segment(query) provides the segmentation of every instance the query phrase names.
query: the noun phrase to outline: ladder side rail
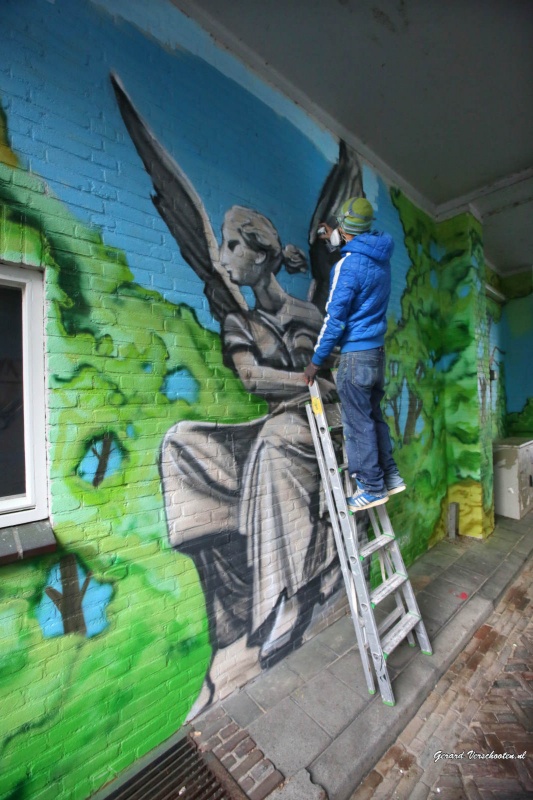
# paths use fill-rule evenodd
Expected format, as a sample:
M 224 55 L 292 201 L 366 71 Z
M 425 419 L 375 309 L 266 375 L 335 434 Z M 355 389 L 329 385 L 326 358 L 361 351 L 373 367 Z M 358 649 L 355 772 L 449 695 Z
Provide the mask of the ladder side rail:
M 432 648 L 425 628 L 412 586 L 409 579 L 402 585 L 401 590 L 407 607 L 408 613 L 418 616 L 420 621 L 414 629 L 421 649 L 425 654 L 432 654 Z M 397 539 L 393 539 L 387 548 L 393 561 L 396 570 L 408 575 L 403 559 Z M 393 531 L 391 522 L 386 509 L 382 507 L 378 507 L 378 511 L 383 529 L 387 531 Z M 408 642 L 411 643 L 411 637 Z
M 396 547 L 389 547 L 385 548 L 385 559 L 388 563 L 389 569 L 393 569 L 407 575 L 407 571 L 396 540 L 395 535 L 390 518 L 386 509 L 378 507 L 381 528 L 386 535 L 395 537 L 391 541 L 395 541 Z M 403 590 L 404 586 L 411 585 L 406 583 L 398 591 L 394 593 L 397 609 L 402 611 L 404 615 L 407 612 L 415 613 L 413 604 L 409 602 L 408 597 Z M 415 646 L 415 639 L 411 630 L 407 634 L 407 639 L 410 646 Z M 420 614 L 418 608 L 415 602 L 416 609 L 416 613 Z
M 318 461 L 322 484 L 326 499 L 326 504 L 330 513 L 330 518 L 333 530 L 335 542 L 341 566 L 341 571 L 347 585 L 352 584 L 351 575 L 347 562 L 343 538 L 336 515 L 331 513 L 331 508 L 334 507 L 331 492 L 320 441 L 316 428 L 316 423 L 311 408 L 307 404 L 306 409 L 309 423 Z M 357 598 L 354 596 L 354 606 L 350 609 L 358 617 Z M 352 592 L 348 592 L 349 598 L 352 596 Z
M 335 507 L 323 455 L 321 442 L 317 429 L 317 424 L 310 405 L 308 403 L 306 410 L 317 457 L 322 484 L 326 498 L 336 546 L 349 604 L 356 637 L 361 657 L 362 664 L 369 693 L 375 694 L 375 683 L 370 667 L 364 633 L 360 621 L 356 590 L 354 585 L 353 576 L 348 564 L 344 542 L 337 517 L 334 511 Z
M 401 612 L 402 615 L 409 611 L 410 607 L 404 592 L 402 591 L 403 585 L 398 592 L 397 590 L 394 594 L 397 610 Z M 392 572 L 396 571 L 391 557 L 390 546 L 384 550 L 384 559 L 388 565 L 388 569 Z M 408 642 L 410 646 L 415 646 L 415 639 L 411 630 L 407 634 Z M 410 586 L 409 581 L 403 586 Z
M 318 432 L 322 444 L 329 478 L 342 533 L 344 538 L 349 563 L 359 600 L 369 647 L 383 702 L 392 705 L 395 701 L 372 608 L 368 589 L 359 558 L 357 538 L 357 533 L 354 537 L 354 527 L 357 532 L 357 524 L 355 519 L 351 522 L 344 492 L 339 476 L 338 465 L 333 448 L 319 388 L 316 381 L 309 387 L 312 399 L 312 410 L 316 418 Z
M 343 434 L 342 441 L 342 448 L 343 460 L 346 466 L 341 467 L 344 481 L 345 497 L 352 496 L 354 492 L 352 476 L 349 475 L 347 453 L 344 436 Z M 354 522 L 356 529 L 357 535 L 358 551 L 369 543 L 368 532 L 368 521 L 365 525 L 365 521 L 362 512 L 359 517 L 359 522 L 355 522 L 354 516 Z M 364 577 L 368 585 L 370 586 L 371 556 L 363 559 L 359 556 L 362 566 Z M 365 516 L 368 518 L 368 511 Z
M 366 581 L 358 554 L 350 518 L 346 506 L 346 513 L 339 513 L 341 528 L 346 544 L 347 554 L 355 585 L 360 601 L 360 605 L 371 656 L 374 666 L 381 695 L 384 702 L 390 704 L 394 704 L 394 697 L 390 680 L 382 649 L 381 643 Z M 344 493 L 341 498 L 345 501 Z M 353 525 L 357 526 L 354 519 Z
M 354 516 L 351 521 L 347 513 L 346 495 L 342 490 L 336 455 L 333 448 L 319 389 L 317 385 L 314 393 L 311 389 L 311 396 L 318 399 L 313 404 L 319 436 L 324 445 L 324 452 L 329 478 L 356 590 L 358 595 L 369 646 L 383 701 L 394 704 L 394 698 L 385 661 L 388 654 L 406 637 L 411 643 L 413 639 L 411 632 L 414 628 L 423 652 L 431 653 L 431 648 L 399 547 L 387 512 L 384 506 L 377 507 L 379 524 L 372 513 L 370 519 L 376 536 L 385 539 L 376 550 L 379 556 L 382 574 L 388 585 L 371 592 L 363 575 L 359 555 L 358 525 Z M 373 604 L 377 604 L 392 591 L 395 596 L 397 607 L 394 615 L 403 615 L 400 620 L 385 636 L 382 643 L 373 610 Z M 345 472 L 345 482 L 351 489 L 351 480 Z M 371 604 L 366 602 L 372 597 Z M 407 607 L 406 615 L 404 602 Z
M 395 536 L 387 511 L 384 507 L 378 507 L 379 523 L 376 517 L 375 509 L 369 509 L 369 514 L 376 539 L 386 535 L 390 542 L 394 540 Z M 380 636 L 388 629 L 389 623 L 392 624 L 400 617 L 404 615 L 409 608 L 407 602 L 400 591 L 395 591 L 394 595 L 396 610 L 391 612 L 384 621 L 379 624 L 378 629 Z M 389 551 L 389 547 L 386 544 L 383 549 L 379 548 L 378 555 L 382 579 L 384 581 L 394 574 L 396 565 L 394 564 Z M 408 642 L 410 646 L 415 646 L 415 639 L 411 630 L 407 634 Z M 404 570 L 404 566 L 402 562 L 402 573 Z
M 421 649 L 424 654 L 431 655 L 432 653 L 432 648 L 415 596 L 411 583 L 408 580 L 401 588 L 403 594 L 408 608 L 408 613 L 419 616 L 419 621 L 414 630 L 418 640 Z

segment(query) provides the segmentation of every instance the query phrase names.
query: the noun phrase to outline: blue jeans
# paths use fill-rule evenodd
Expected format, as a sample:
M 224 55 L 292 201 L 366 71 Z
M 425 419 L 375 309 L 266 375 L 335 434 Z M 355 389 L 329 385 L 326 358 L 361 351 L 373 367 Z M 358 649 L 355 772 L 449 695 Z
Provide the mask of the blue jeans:
M 384 347 L 374 349 L 349 352 L 341 355 L 337 378 L 337 388 L 341 403 L 343 427 L 350 474 L 356 476 L 358 484 L 365 490 L 374 494 L 386 491 L 384 476 L 389 479 L 399 477 L 398 469 L 392 455 L 392 445 L 388 426 L 383 417 L 380 404 L 384 394 L 385 356 Z

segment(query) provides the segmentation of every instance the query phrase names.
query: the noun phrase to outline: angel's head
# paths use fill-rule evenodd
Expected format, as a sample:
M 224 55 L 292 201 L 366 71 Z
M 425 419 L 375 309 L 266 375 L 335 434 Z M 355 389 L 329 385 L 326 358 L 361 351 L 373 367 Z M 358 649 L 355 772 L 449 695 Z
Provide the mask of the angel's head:
M 303 253 L 290 244 L 283 250 L 277 230 L 265 216 L 254 210 L 239 206 L 233 206 L 226 213 L 222 229 L 223 240 L 220 250 L 220 263 L 227 270 L 231 280 L 238 285 L 253 287 L 269 274 L 276 274 L 284 262 L 289 266 L 289 259 L 294 271 L 305 270 L 306 264 Z

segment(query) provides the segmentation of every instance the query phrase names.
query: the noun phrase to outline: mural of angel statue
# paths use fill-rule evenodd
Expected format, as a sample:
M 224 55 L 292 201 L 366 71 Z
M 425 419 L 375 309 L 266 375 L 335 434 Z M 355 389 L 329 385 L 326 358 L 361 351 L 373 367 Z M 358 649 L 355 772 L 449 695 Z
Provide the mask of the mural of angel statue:
M 194 559 L 205 593 L 214 652 L 244 638 L 247 647 L 256 649 L 256 662 L 269 665 L 301 639 L 317 602 L 324 602 L 339 586 L 340 575 L 330 522 L 320 512 L 320 484 L 315 452 L 303 404 L 310 399 L 303 375 L 322 324 L 331 265 L 336 261 L 316 235 L 319 222 L 328 220 L 345 197 L 363 194 L 360 169 L 355 154 L 341 144 L 340 156 L 324 186 L 311 222 L 309 238 L 313 280 L 310 300 L 301 300 L 285 292 L 276 276 L 283 265 L 292 272 L 306 266 L 304 254 L 291 244 L 283 248 L 273 223 L 258 211 L 235 205 L 226 212 L 222 228 L 222 244 L 218 244 L 202 202 L 186 175 L 160 144 L 133 105 L 116 74 L 111 78 L 122 117 L 155 188 L 153 201 L 177 243 L 184 259 L 203 281 L 212 314 L 220 323 L 225 364 L 237 374 L 247 391 L 266 399 L 270 411 L 262 418 L 245 424 L 181 421 L 169 430 L 162 445 L 161 468 L 170 544 Z M 251 286 L 256 306 L 250 309 L 238 287 Z M 321 389 L 327 393 L 335 388 L 325 379 Z

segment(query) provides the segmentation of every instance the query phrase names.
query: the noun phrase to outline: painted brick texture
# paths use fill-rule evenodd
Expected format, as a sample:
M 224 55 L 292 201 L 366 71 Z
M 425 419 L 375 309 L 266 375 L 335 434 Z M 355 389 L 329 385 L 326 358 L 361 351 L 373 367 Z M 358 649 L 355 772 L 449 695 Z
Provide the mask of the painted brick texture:
M 0 604 L 0 699 L 7 711 L 0 721 L 0 798 L 79 799 L 89 796 L 212 702 L 230 693 L 345 613 L 346 605 L 302 403 L 307 397 L 302 375 L 323 319 L 308 297 L 311 277 L 308 230 L 322 188 L 338 158 L 340 144 L 282 98 L 275 97 L 251 74 L 242 87 L 242 66 L 211 67 L 215 46 L 168 2 L 147 5 L 135 26 L 91 1 L 6 0 L 3 4 L 0 70 L 0 261 L 42 271 L 46 292 L 47 435 L 50 518 L 60 547 L 56 554 L 2 568 Z M 470 221 L 450 221 L 446 233 L 352 153 L 350 168 L 376 209 L 377 226 L 391 231 L 396 243 L 387 342 L 389 365 L 385 407 L 399 463 L 410 490 L 390 503 L 408 563 L 442 535 L 447 503 L 454 490 L 478 521 L 490 515 L 488 433 L 478 411 L 478 379 L 487 365 L 483 306 L 472 299 L 483 270 L 464 232 L 482 235 Z M 161 45 L 149 32 L 164 21 L 175 46 Z M 269 305 L 257 289 L 256 275 L 269 282 Z M 250 792 L 264 779 L 250 765 Z M 112 70 L 127 94 L 112 88 Z M 458 427 L 469 432 L 467 443 L 456 435 Z M 460 410 L 451 418 L 445 404 Z

